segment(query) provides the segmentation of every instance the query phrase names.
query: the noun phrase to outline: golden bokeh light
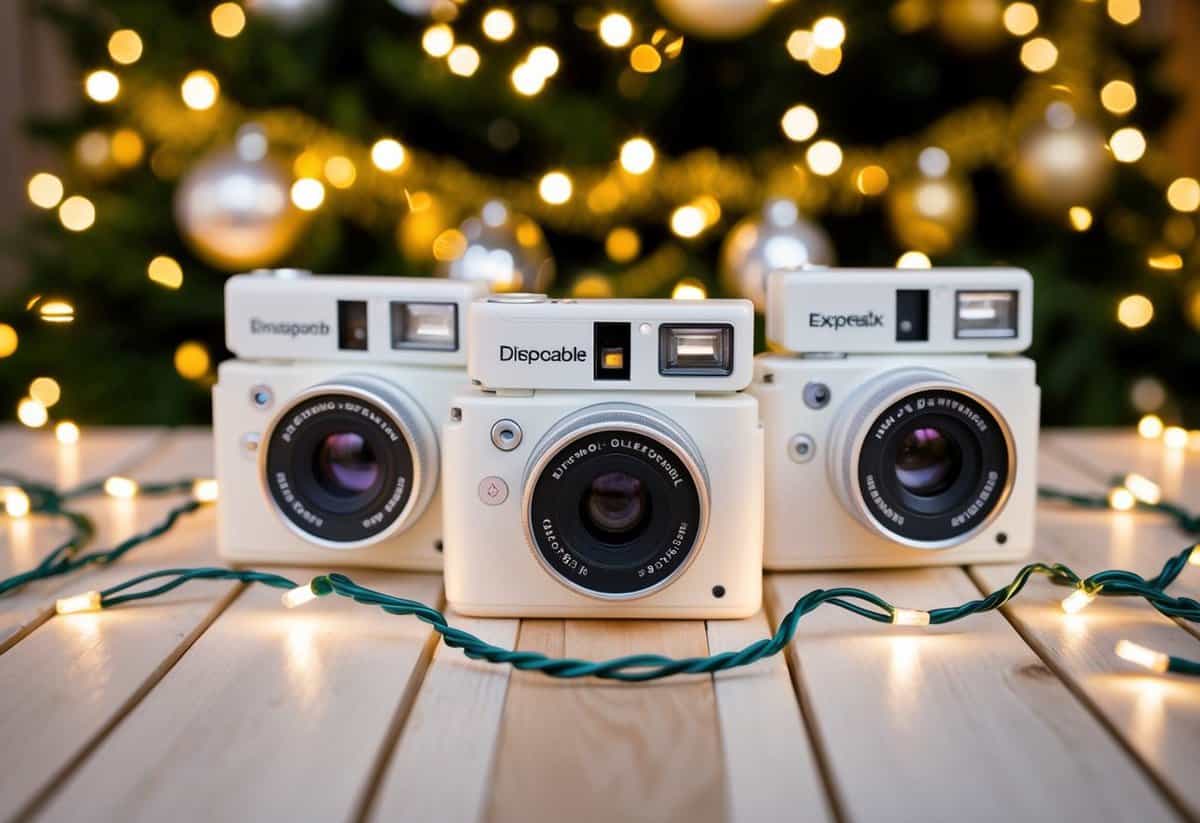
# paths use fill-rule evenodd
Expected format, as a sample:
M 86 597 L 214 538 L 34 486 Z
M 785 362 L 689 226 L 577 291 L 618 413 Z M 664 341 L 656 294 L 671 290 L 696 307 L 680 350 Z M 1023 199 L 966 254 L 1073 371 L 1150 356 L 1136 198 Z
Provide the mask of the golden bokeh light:
M 791 32 L 786 43 L 786 47 L 789 54 L 793 59 L 802 62 L 809 60 L 816 49 L 816 45 L 813 40 L 812 32 L 808 30 L 798 29 Z
M 439 58 L 447 56 L 453 48 L 455 41 L 453 29 L 445 23 L 438 23 L 426 29 L 422 37 L 422 48 L 431 56 Z
M 546 77 L 525 61 L 515 66 L 511 74 L 510 80 L 515 90 L 525 96 L 533 96 L 539 93 L 545 86 Z
M 493 8 L 484 14 L 481 23 L 482 30 L 486 37 L 494 41 L 501 42 L 508 40 L 515 33 L 516 22 L 511 12 L 503 8 Z
M 1182 268 L 1183 264 L 1183 260 L 1180 254 L 1173 252 L 1160 252 L 1156 253 L 1151 253 L 1147 258 L 1147 265 L 1152 269 L 1159 271 L 1176 271 Z
M 138 132 L 128 128 L 122 128 L 113 133 L 111 140 L 111 155 L 114 162 L 122 168 L 131 168 L 137 165 L 142 159 L 145 148 L 144 142 Z
M 65 324 L 72 323 L 75 318 L 75 311 L 73 305 L 66 301 L 57 299 L 43 302 L 38 308 L 40 319 L 45 322 L 56 324 Z
M 645 137 L 635 137 L 625 142 L 620 149 L 620 164 L 627 172 L 638 175 L 648 172 L 655 162 L 656 153 L 653 145 Z
M 114 32 L 110 37 L 107 46 L 110 57 L 116 62 L 123 65 L 133 64 L 139 60 L 143 52 L 143 44 L 140 36 L 133 29 L 122 29 Z
M 707 298 L 707 292 L 705 286 L 699 281 L 689 278 L 685 278 L 677 283 L 673 289 L 671 297 L 675 300 L 701 300 Z
M 821 48 L 815 49 L 808 60 L 808 64 L 811 69 L 821 75 L 829 75 L 836 71 L 841 64 L 843 55 L 841 47 L 831 49 Z
M 800 142 L 811 138 L 817 131 L 819 124 L 818 116 L 814 110 L 806 105 L 798 104 L 789 108 L 781 118 L 781 127 L 786 136 L 793 141 Z
M 325 199 L 325 189 L 323 184 L 315 178 L 307 177 L 296 180 L 291 187 L 291 200 L 296 207 L 304 211 L 314 211 L 322 205 Z
M 819 140 L 811 145 L 806 152 L 806 162 L 810 169 L 819 176 L 829 176 L 838 171 L 842 164 L 843 154 L 839 145 L 830 140 Z
M 540 180 L 538 186 L 539 195 L 547 203 L 553 205 L 561 205 L 570 200 L 573 192 L 573 185 L 569 176 L 564 171 L 553 171 L 544 175 Z
M 1146 149 L 1146 140 L 1142 132 L 1135 127 L 1125 127 L 1114 132 L 1109 139 L 1109 146 L 1115 160 L 1124 163 L 1132 163 L 1141 159 Z
M 560 65 L 560 59 L 558 53 L 551 47 L 544 45 L 538 45 L 531 49 L 527 57 L 526 62 L 531 68 L 547 78 L 551 77 L 558 72 Z
M 642 43 L 635 47 L 630 53 L 630 65 L 637 72 L 647 74 L 657 71 L 662 66 L 662 58 L 658 51 L 651 45 Z
M 393 172 L 401 168 L 405 164 L 407 152 L 404 147 L 397 140 L 390 138 L 379 139 L 372 147 L 370 153 L 373 164 L 379 169 L 386 172 Z
M 201 343 L 194 341 L 186 341 L 177 348 L 174 355 L 174 366 L 178 374 L 186 379 L 194 380 L 202 378 L 207 374 L 211 364 L 211 358 L 205 346 Z
M 1168 187 L 1166 193 L 1166 200 L 1172 208 L 1181 212 L 1193 212 L 1200 208 L 1200 181 L 1190 177 L 1181 177 L 1174 180 Z
M 1112 80 L 1105 84 L 1100 90 L 1100 100 L 1105 109 L 1115 114 L 1126 114 L 1136 106 L 1137 98 L 1135 89 L 1131 83 L 1123 80 Z
M 612 48 L 621 48 L 629 44 L 633 36 L 633 24 L 626 15 L 616 12 L 612 12 L 605 15 L 600 21 L 598 31 L 601 41 L 606 45 Z
M 1006 30 L 1011 34 L 1017 36 L 1024 36 L 1036 29 L 1039 23 L 1039 17 L 1036 7 L 1027 2 L 1014 2 L 1006 7 L 1003 14 L 1003 23 Z
M 84 87 L 86 95 L 95 102 L 104 103 L 111 102 L 116 99 L 120 91 L 120 81 L 116 74 L 108 70 L 103 69 L 90 72 L 85 78 Z
M 234 2 L 223 2 L 214 7 L 210 15 L 211 25 L 215 33 L 222 37 L 229 38 L 235 37 L 242 32 L 246 23 L 245 13 L 239 4 Z
M 347 189 L 353 185 L 357 176 L 357 171 L 354 164 L 349 158 L 342 155 L 332 155 L 325 162 L 323 168 L 324 176 L 334 188 Z
M 169 289 L 179 289 L 183 282 L 183 272 L 179 263 L 174 259 L 165 255 L 160 255 L 153 258 L 148 264 L 147 273 L 150 280 Z
M 871 164 L 860 169 L 855 176 L 855 187 L 862 195 L 875 196 L 882 194 L 888 188 L 890 181 L 888 173 L 882 166 Z
M 706 216 L 704 212 L 698 205 L 688 204 L 675 209 L 670 218 L 670 227 L 675 234 L 683 238 L 694 238 L 703 232 L 706 227 Z
M 71 231 L 80 232 L 89 228 L 95 223 L 96 211 L 92 202 L 84 196 L 74 195 L 63 201 L 59 207 L 58 213 L 60 221 L 64 227 Z
M 58 442 L 65 445 L 72 445 L 78 443 L 80 438 L 81 433 L 78 425 L 71 421 L 60 421 L 55 428 L 55 436 Z
M 1082 232 L 1086 231 L 1092 226 L 1093 220 L 1092 212 L 1087 207 L 1081 206 L 1074 206 L 1069 208 L 1068 213 L 1068 219 L 1072 229 L 1078 232 Z
M 473 75 L 479 68 L 481 59 L 478 51 L 473 46 L 460 44 L 453 48 L 447 58 L 447 62 L 451 72 L 459 76 L 468 77 Z
M 201 111 L 211 108 L 216 102 L 219 95 L 219 83 L 217 79 L 212 73 L 205 70 L 194 70 L 187 75 L 181 85 L 181 96 L 186 106 L 192 110 Z
M 626 263 L 636 258 L 640 252 L 641 243 L 639 235 L 633 228 L 626 226 L 617 226 L 606 235 L 605 246 L 606 253 L 611 260 L 618 263 Z
M 844 23 L 836 17 L 827 16 L 819 19 L 812 25 L 812 39 L 817 48 L 828 49 L 834 49 L 840 47 L 846 38 L 846 29 Z
M 1122 25 L 1129 25 L 1138 20 L 1141 15 L 1141 0 L 1107 0 L 1107 12 L 1111 19 Z
M 17 351 L 19 343 L 19 337 L 15 329 L 10 324 L 0 323 L 0 358 L 5 358 L 10 356 Z
M 1053 68 L 1057 62 L 1058 56 L 1058 49 L 1050 40 L 1044 37 L 1036 37 L 1023 44 L 1020 53 L 1020 59 L 1023 65 L 1032 72 L 1041 73 Z
M 903 269 L 928 269 L 932 267 L 932 263 L 929 257 L 925 253 L 918 251 L 906 251 L 898 259 L 896 263 L 896 268 Z
M 47 423 L 49 416 L 47 410 L 44 405 L 32 398 L 24 398 L 19 402 L 17 412 L 18 420 L 24 425 L 31 428 L 39 428 Z
M 58 382 L 50 377 L 42 376 L 34 379 L 29 386 L 29 396 L 46 408 L 53 407 L 61 398 L 61 388 Z
M 1135 294 L 1124 298 L 1119 302 L 1117 310 L 1117 319 L 1124 326 L 1131 329 L 1141 329 L 1150 323 L 1154 315 L 1154 305 L 1145 295 Z
M 1137 425 L 1138 434 L 1145 439 L 1156 439 L 1162 435 L 1164 428 L 1164 424 L 1160 417 L 1154 414 L 1147 414 L 1140 419 Z
M 27 185 L 27 193 L 30 200 L 34 205 L 44 209 L 50 209 L 56 207 L 61 201 L 64 194 L 64 187 L 60 178 L 53 174 L 45 172 L 40 172 L 31 177 Z

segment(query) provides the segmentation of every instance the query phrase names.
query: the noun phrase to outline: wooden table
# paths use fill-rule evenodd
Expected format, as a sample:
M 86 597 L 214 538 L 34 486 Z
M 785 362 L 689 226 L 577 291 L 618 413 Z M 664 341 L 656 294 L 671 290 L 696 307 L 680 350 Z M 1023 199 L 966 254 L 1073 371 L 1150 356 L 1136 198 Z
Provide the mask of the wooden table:
M 1082 615 L 1067 619 L 1057 607 L 1064 591 L 1038 579 L 1006 610 L 929 630 L 870 623 L 829 608 L 804 619 L 787 655 L 745 670 L 638 685 L 560 681 L 471 662 L 437 642 L 426 625 L 328 597 L 294 612 L 279 608 L 279 591 L 230 583 L 197 582 L 161 599 L 101 613 L 51 617 L 53 598 L 113 583 L 157 567 L 214 563 L 213 512 L 205 510 L 114 566 L 35 585 L 0 602 L 0 817 L 59 820 L 312 819 L 581 821 L 602 820 L 1167 820 L 1200 818 L 1200 682 L 1138 673 L 1112 654 L 1124 636 L 1175 654 L 1200 658 L 1196 627 L 1179 625 L 1138 603 L 1098 600 Z M 595 659 L 645 650 L 690 656 L 735 648 L 761 637 L 805 590 L 837 583 L 866 587 L 904 605 L 931 607 L 958 603 L 1010 580 L 1016 566 L 769 575 L 766 614 L 741 622 L 456 621 L 495 643 Z M 86 430 L 78 446 L 62 447 L 48 434 L 0 427 L 0 465 L 65 485 L 118 472 L 152 480 L 212 472 L 208 431 Z M 1118 566 L 1149 574 L 1188 543 L 1186 537 L 1154 515 L 1078 511 L 1046 506 L 1040 511 L 1038 558 L 1066 562 L 1082 574 Z M 1125 432 L 1059 432 L 1044 434 L 1040 464 L 1043 482 L 1095 491 L 1113 471 L 1135 469 L 1161 481 L 1168 496 L 1200 507 L 1200 454 L 1172 453 Z M 56 521 L 0 520 L 0 575 L 27 568 L 64 532 Z M 170 499 L 89 500 L 103 546 L 163 516 Z M 355 572 L 366 584 L 431 603 L 442 597 L 436 575 Z M 1173 591 L 1200 597 L 1200 573 L 1188 570 Z

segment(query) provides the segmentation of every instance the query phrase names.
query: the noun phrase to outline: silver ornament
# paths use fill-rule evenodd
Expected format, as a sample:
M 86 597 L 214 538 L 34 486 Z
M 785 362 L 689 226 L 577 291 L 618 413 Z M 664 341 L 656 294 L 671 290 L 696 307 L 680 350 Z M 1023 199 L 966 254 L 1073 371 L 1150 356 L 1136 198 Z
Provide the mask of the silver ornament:
M 332 4 L 332 0 L 247 0 L 246 7 L 252 13 L 268 19 L 277 24 L 287 28 L 292 28 L 302 26 L 327 12 Z
M 479 215 L 470 217 L 461 224 L 460 231 L 464 240 L 454 257 L 441 263 L 438 271 L 444 276 L 455 279 L 488 281 L 495 292 L 545 292 L 554 280 L 555 266 L 541 229 L 529 218 L 511 211 L 506 204 L 496 200 L 485 203 Z
M 245 127 L 239 133 L 233 148 L 218 151 L 205 157 L 184 176 L 175 194 L 174 203 L 175 218 L 181 232 L 200 257 L 217 266 L 231 271 L 270 265 L 277 262 L 292 249 L 305 222 L 304 216 L 292 205 L 289 195 L 290 178 L 286 170 L 266 157 L 267 141 L 256 127 Z
M 1021 199 L 1029 206 L 1047 214 L 1059 215 L 1070 207 L 1091 205 L 1104 196 L 1110 186 L 1114 172 L 1114 166 L 1104 135 L 1096 125 L 1077 116 L 1069 104 L 1059 101 L 1047 106 L 1044 119 L 1025 132 L 1018 141 L 1010 172 L 1012 185 Z
M 795 203 L 787 199 L 771 199 L 765 204 L 760 214 L 748 216 L 736 224 L 726 237 L 721 254 L 721 280 L 726 291 L 752 300 L 760 313 L 765 307 L 766 277 L 771 270 L 833 265 L 835 257 L 831 239 L 820 226 L 801 215 Z

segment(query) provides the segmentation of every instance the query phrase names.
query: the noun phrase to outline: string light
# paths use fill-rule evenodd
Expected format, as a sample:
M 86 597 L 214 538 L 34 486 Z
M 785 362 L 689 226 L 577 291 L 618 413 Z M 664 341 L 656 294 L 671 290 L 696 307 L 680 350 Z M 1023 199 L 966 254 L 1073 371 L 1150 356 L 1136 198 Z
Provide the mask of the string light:
M 373 144 L 370 153 L 373 164 L 382 171 L 389 172 L 394 172 L 404 165 L 406 158 L 406 150 L 399 142 L 391 138 L 383 138 Z
M 186 106 L 192 110 L 201 111 L 211 108 L 216 102 L 219 95 L 219 84 L 217 79 L 212 73 L 205 70 L 194 70 L 187 75 L 181 85 L 181 96 Z
M 1129 25 L 1136 21 L 1141 15 L 1141 5 L 1140 0 L 1107 0 L 1107 12 L 1111 19 L 1122 25 Z
M 325 162 L 323 169 L 325 177 L 334 188 L 345 189 L 350 188 L 354 183 L 357 177 L 357 172 L 354 164 L 349 158 L 342 155 L 332 155 Z
M 111 141 L 111 155 L 114 162 L 124 168 L 131 168 L 137 165 L 140 161 L 144 152 L 144 143 L 139 134 L 131 129 L 123 128 L 113 133 Z
M 573 185 L 569 176 L 561 171 L 553 171 L 544 175 L 539 182 L 538 190 L 541 197 L 544 201 L 552 205 L 560 205 L 565 203 L 571 198 L 573 191 Z
M 317 209 L 323 204 L 325 197 L 325 190 L 323 184 L 315 178 L 301 178 L 293 183 L 291 190 L 291 200 L 297 208 L 306 211 L 313 211 Z
M 62 200 L 64 193 L 64 187 L 62 181 L 56 175 L 45 172 L 40 172 L 31 177 L 27 185 L 27 193 L 31 202 L 40 208 L 51 209 L 57 206 Z
M 78 425 L 70 421 L 60 421 L 55 428 L 55 435 L 56 439 L 60 444 L 67 445 L 73 445 L 79 442 L 81 432 Z
M 1154 314 L 1154 307 L 1151 301 L 1143 295 L 1135 294 L 1124 298 L 1119 302 L 1117 310 L 1117 319 L 1121 324 L 1130 329 L 1141 329 L 1151 322 Z
M 1068 614 L 1078 614 L 1095 600 L 1096 594 L 1080 587 L 1061 602 L 1061 607 L 1064 612 Z
M 1135 506 L 1137 501 L 1135 496 L 1128 488 L 1122 487 L 1117 487 L 1110 490 L 1108 497 L 1108 503 L 1111 508 L 1116 511 L 1127 511 L 1132 510 Z
M 1167 188 L 1166 196 L 1168 204 L 1174 209 L 1181 212 L 1193 212 L 1200 208 L 1200 181 L 1190 177 L 1181 177 L 1174 180 Z
M 438 23 L 426 29 L 422 37 L 422 47 L 431 57 L 442 58 L 449 54 L 454 45 L 455 40 L 453 31 L 450 26 L 444 23 Z
M 143 52 L 143 44 L 139 35 L 133 29 L 123 29 L 115 31 L 110 37 L 107 46 L 110 57 L 116 62 L 123 65 L 133 64 L 139 60 Z
M 670 226 L 672 231 L 680 237 L 689 239 L 696 237 L 704 231 L 706 222 L 704 213 L 697 205 L 689 204 L 678 207 L 674 210 L 670 218 Z
M 514 89 L 524 96 L 533 96 L 539 93 L 544 87 L 546 80 L 545 76 L 527 63 L 523 62 L 514 67 L 510 79 Z
M 1155 482 L 1144 476 L 1136 473 L 1129 473 L 1123 479 L 1124 486 L 1140 501 L 1152 505 L 1156 505 L 1161 502 L 1162 498 L 1161 488 Z
M 892 611 L 892 623 L 895 625 L 910 626 L 926 626 L 930 625 L 931 617 L 929 612 L 920 610 L 904 608 L 894 608 Z
M 160 255 L 153 258 L 148 264 L 147 273 L 150 280 L 169 289 L 177 289 L 181 287 L 183 280 L 183 272 L 179 262 L 168 256 Z
M 623 14 L 617 12 L 613 12 L 605 15 L 600 21 L 598 31 L 601 41 L 606 45 L 612 48 L 621 48 L 627 45 L 631 41 L 633 34 L 633 25 L 629 18 Z
M 1020 60 L 1025 67 L 1034 73 L 1043 73 L 1054 67 L 1058 58 L 1058 51 L 1056 46 L 1048 39 L 1044 37 L 1038 37 L 1030 40 L 1023 44 L 1020 53 Z
M 1088 230 L 1091 226 L 1093 222 L 1093 216 L 1091 212 L 1088 208 L 1081 206 L 1074 206 L 1069 208 L 1068 213 L 1068 218 L 1072 229 L 1078 232 L 1083 232 Z
M 209 478 L 198 478 L 193 482 L 192 489 L 192 495 L 195 500 L 204 503 L 208 503 L 216 501 L 219 496 L 219 488 L 218 483 L 215 479 Z
M 656 153 L 652 144 L 646 139 L 642 137 L 636 137 L 625 142 L 620 149 L 620 164 L 626 171 L 639 176 L 650 170 L 655 161 Z
M 539 45 L 531 49 L 525 62 L 545 78 L 551 77 L 558 72 L 560 65 L 560 57 L 554 49 L 545 45 Z
M 1109 146 L 1115 159 L 1120 162 L 1127 163 L 1134 163 L 1144 155 L 1146 148 L 1146 140 L 1141 131 L 1135 127 L 1124 127 L 1114 132 L 1109 139 Z
M 139 485 L 137 481 L 127 477 L 114 475 L 104 480 L 103 489 L 108 496 L 119 499 L 129 499 L 136 496 L 139 490 Z
M 1176 271 L 1182 268 L 1183 264 L 1183 259 L 1178 253 L 1172 252 L 1150 254 L 1147 258 L 1147 265 L 1152 269 L 1160 271 Z
M 245 26 L 246 20 L 245 13 L 239 4 L 234 2 L 223 2 L 214 7 L 210 16 L 210 22 L 215 33 L 224 38 L 232 38 L 241 33 Z
M 1005 8 L 1002 19 L 1005 29 L 1014 36 L 1025 36 L 1034 30 L 1039 25 L 1039 17 L 1036 7 L 1027 2 L 1013 2 Z
M 459 76 L 468 77 L 473 75 L 480 66 L 481 59 L 478 51 L 473 46 L 460 44 L 455 46 L 448 55 L 447 62 L 452 73 Z
M 786 47 L 789 54 L 795 61 L 804 62 L 810 59 L 816 48 L 811 31 L 798 29 L 791 32 L 786 43 Z
M 855 186 L 859 193 L 869 196 L 877 196 L 883 193 L 888 187 L 890 182 L 888 172 L 880 165 L 872 164 L 861 168 L 855 176 Z
M 66 615 L 100 610 L 102 606 L 101 592 L 93 590 L 84 593 L 56 600 L 55 610 L 58 615 Z
M 1187 430 L 1178 426 L 1169 426 L 1164 429 L 1162 436 L 1163 442 L 1168 449 L 1175 450 L 1181 450 L 1187 447 L 1189 438 Z
M 288 609 L 296 608 L 314 600 L 318 597 L 311 583 L 300 586 L 297 586 L 284 593 L 281 598 L 282 604 Z
M 688 278 L 678 282 L 673 289 L 671 296 L 673 300 L 701 300 L 706 299 L 707 293 L 703 284 L 696 280 Z
M 626 226 L 620 226 L 611 230 L 605 238 L 605 250 L 609 258 L 618 263 L 626 263 L 636 258 L 640 251 L 640 238 L 635 230 Z
M 15 518 L 22 518 L 28 515 L 31 509 L 31 503 L 29 497 L 22 489 L 16 488 L 5 488 L 3 497 L 5 513 L 9 516 Z
M 11 325 L 4 323 L 0 323 L 0 358 L 8 357 L 15 353 L 19 344 L 19 337 L 16 331 Z
M 1138 434 L 1145 439 L 1156 439 L 1162 435 L 1164 428 L 1164 424 L 1159 416 L 1152 414 L 1146 414 L 1139 421 L 1137 427 Z
M 46 407 L 35 399 L 25 398 L 18 403 L 17 416 L 20 423 L 31 428 L 39 428 L 45 425 L 48 420 L 48 413 Z
M 71 323 L 74 319 L 74 307 L 69 303 L 63 300 L 51 300 L 43 303 L 39 306 L 39 316 L 42 321 L 50 323 L 61 324 Z
M 933 266 L 930 259 L 925 253 L 915 250 L 911 250 L 903 253 L 896 261 L 896 267 L 900 269 L 929 269 Z
M 828 16 L 818 19 L 812 26 L 812 40 L 817 47 L 825 49 L 834 49 L 840 47 L 845 40 L 846 30 L 842 21 L 835 17 Z
M 483 17 L 481 23 L 482 30 L 486 37 L 494 41 L 501 42 L 508 40 L 515 33 L 516 24 L 512 13 L 506 9 L 500 8 L 492 8 Z
M 843 159 L 842 149 L 834 142 L 830 140 L 820 140 L 810 145 L 806 153 L 806 163 L 815 174 L 822 176 L 829 176 L 835 173 L 841 166 Z
M 89 228 L 94 224 L 96 215 L 95 208 L 91 201 L 81 195 L 74 195 L 63 201 L 58 212 L 61 224 L 70 231 L 81 232 Z
M 1115 651 L 1117 656 L 1127 661 L 1159 673 L 1164 673 L 1168 670 L 1170 659 L 1168 655 L 1151 649 L 1123 638 L 1116 644 Z
M 792 141 L 801 142 L 810 138 L 816 133 L 819 123 L 816 112 L 807 105 L 797 104 L 788 109 L 781 119 L 781 127 L 786 136 Z
M 808 65 L 815 72 L 821 75 L 828 75 L 834 73 L 841 64 L 843 54 L 840 47 L 831 49 L 821 48 L 815 48 L 808 60 Z
M 636 72 L 647 74 L 657 71 L 662 66 L 662 57 L 654 47 L 648 44 L 639 44 L 630 53 L 630 65 Z
M 54 406 L 61 398 L 61 388 L 57 381 L 52 378 L 43 376 L 34 379 L 29 386 L 29 396 L 46 408 Z
M 1136 91 L 1130 82 L 1122 80 L 1112 80 L 1105 84 L 1100 90 L 1100 100 L 1105 109 L 1115 114 L 1126 114 L 1135 108 L 1137 101 Z
M 86 95 L 95 102 L 108 103 L 116 99 L 120 91 L 120 81 L 116 74 L 108 70 L 94 70 L 85 77 L 84 86 Z
M 177 348 L 173 358 L 174 366 L 178 374 L 186 379 L 196 380 L 206 375 L 211 365 L 211 359 L 207 350 L 202 344 L 194 341 L 186 341 Z

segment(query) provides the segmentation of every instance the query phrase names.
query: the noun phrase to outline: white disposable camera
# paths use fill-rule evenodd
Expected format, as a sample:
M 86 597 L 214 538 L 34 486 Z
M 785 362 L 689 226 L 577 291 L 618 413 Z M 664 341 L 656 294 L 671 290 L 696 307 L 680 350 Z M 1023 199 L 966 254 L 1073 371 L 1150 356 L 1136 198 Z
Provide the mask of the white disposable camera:
M 758 398 L 765 432 L 766 507 L 764 561 L 768 570 L 907 566 L 1019 560 L 1033 545 L 1040 390 L 1033 361 L 1017 355 L 1032 342 L 1032 279 L 1026 271 L 1006 268 L 947 268 L 927 270 L 832 269 L 774 272 L 769 278 L 765 333 L 775 352 L 758 357 L 751 392 Z
M 755 614 L 761 603 L 762 436 L 755 399 L 742 392 L 753 376 L 753 307 L 748 300 L 551 300 L 539 295 L 499 295 L 472 303 L 468 314 L 469 346 L 468 373 L 478 388 L 456 396 L 445 431 L 445 584 L 449 605 L 463 614 L 483 616 L 687 618 L 734 618 Z
M 438 491 L 440 452 L 437 427 L 446 416 L 452 396 L 467 384 L 464 333 L 466 306 L 486 290 L 480 283 L 424 278 L 317 276 L 294 270 L 274 270 L 230 277 L 225 289 L 226 345 L 238 358 L 221 363 L 213 397 L 217 476 L 221 491 L 218 513 L 218 545 L 221 555 L 236 561 L 350 565 L 433 570 L 441 568 L 442 518 Z

